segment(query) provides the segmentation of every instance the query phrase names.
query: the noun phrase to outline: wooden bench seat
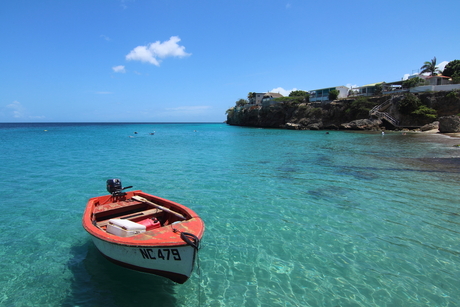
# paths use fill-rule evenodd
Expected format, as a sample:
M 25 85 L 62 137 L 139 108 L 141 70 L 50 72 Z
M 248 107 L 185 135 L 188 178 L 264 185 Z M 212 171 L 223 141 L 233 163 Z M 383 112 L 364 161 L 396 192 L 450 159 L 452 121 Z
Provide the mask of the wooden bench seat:
M 146 210 L 121 216 L 115 218 L 121 219 L 125 219 L 130 220 L 137 219 L 142 217 L 156 214 L 162 212 L 162 210 L 155 208 L 147 210 Z M 107 226 L 107 223 L 108 225 L 110 219 L 105 220 L 101 221 L 100 221 L 96 224 L 98 227 Z
M 93 215 L 94 213 L 95 215 L 108 212 L 108 211 L 123 210 L 123 208 L 132 207 L 138 205 L 142 205 L 142 202 L 129 200 L 130 201 L 120 201 L 96 206 L 93 211 Z

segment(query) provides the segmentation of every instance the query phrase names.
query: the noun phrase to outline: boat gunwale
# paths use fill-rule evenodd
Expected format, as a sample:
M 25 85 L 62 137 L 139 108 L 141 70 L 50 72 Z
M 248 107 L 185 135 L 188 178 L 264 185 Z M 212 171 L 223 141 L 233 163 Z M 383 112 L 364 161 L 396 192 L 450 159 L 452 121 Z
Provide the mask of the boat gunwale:
M 191 209 L 178 203 L 153 195 L 145 193 L 140 190 L 127 192 L 126 199 L 130 199 L 137 194 L 150 200 L 153 199 L 167 205 L 171 208 L 180 209 L 181 212 L 185 212 L 191 218 L 176 224 L 171 224 L 130 237 L 122 237 L 110 234 L 96 225 L 93 217 L 96 201 L 102 200 L 101 205 L 105 205 L 112 196 L 106 195 L 90 198 L 84 211 L 82 223 L 85 230 L 91 235 L 101 240 L 114 244 L 132 247 L 160 247 L 183 246 L 189 245 L 180 238 L 180 232 L 191 232 L 201 240 L 204 233 L 205 227 L 204 223 L 200 217 Z M 169 238 L 169 241 L 158 239 L 148 239 L 149 232 L 173 233 L 177 233 L 177 239 Z

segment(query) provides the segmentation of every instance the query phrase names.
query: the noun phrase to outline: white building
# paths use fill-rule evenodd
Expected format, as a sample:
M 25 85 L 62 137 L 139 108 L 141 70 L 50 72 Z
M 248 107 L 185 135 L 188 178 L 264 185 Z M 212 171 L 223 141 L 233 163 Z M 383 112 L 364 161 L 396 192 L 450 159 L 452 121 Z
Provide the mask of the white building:
M 336 86 L 338 87 L 334 87 L 321 89 L 314 90 L 309 92 L 310 96 L 309 100 L 310 102 L 321 101 L 329 101 L 329 92 L 333 90 L 337 90 L 339 93 L 338 98 L 344 98 L 348 97 L 349 88 L 344 86 Z

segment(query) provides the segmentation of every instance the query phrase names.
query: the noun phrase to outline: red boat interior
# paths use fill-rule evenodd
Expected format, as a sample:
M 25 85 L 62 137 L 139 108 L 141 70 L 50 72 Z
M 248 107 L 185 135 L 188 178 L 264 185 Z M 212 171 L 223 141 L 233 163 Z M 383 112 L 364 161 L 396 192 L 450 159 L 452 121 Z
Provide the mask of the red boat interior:
M 146 225 L 148 229 L 156 228 L 168 225 L 178 221 L 183 221 L 183 219 L 167 211 L 157 208 L 160 206 L 167 208 L 166 206 L 158 204 L 155 206 L 149 203 L 138 201 L 131 198 L 131 197 L 134 192 L 128 192 L 125 196 L 110 197 L 103 203 L 96 202 L 93 212 L 93 223 L 100 228 L 105 230 L 110 219 L 124 219 L 139 223 Z M 174 208 L 175 212 L 186 216 L 187 213 Z M 153 203 L 150 199 L 149 201 Z

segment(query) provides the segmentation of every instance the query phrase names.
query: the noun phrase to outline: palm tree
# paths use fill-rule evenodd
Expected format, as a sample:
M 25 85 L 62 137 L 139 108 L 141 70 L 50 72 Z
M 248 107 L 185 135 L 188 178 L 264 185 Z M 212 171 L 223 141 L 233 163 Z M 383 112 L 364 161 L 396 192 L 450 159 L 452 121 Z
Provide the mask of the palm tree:
M 248 97 L 249 102 L 250 104 L 254 104 L 255 103 L 254 99 L 255 101 L 256 93 L 254 92 L 249 92 L 247 97 Z
M 435 76 L 438 72 L 440 72 L 436 65 L 436 57 L 435 57 L 430 61 L 432 62 L 427 61 L 423 63 L 425 64 L 419 69 L 423 70 L 419 73 L 421 74 L 426 73 L 430 73 L 431 76 Z

